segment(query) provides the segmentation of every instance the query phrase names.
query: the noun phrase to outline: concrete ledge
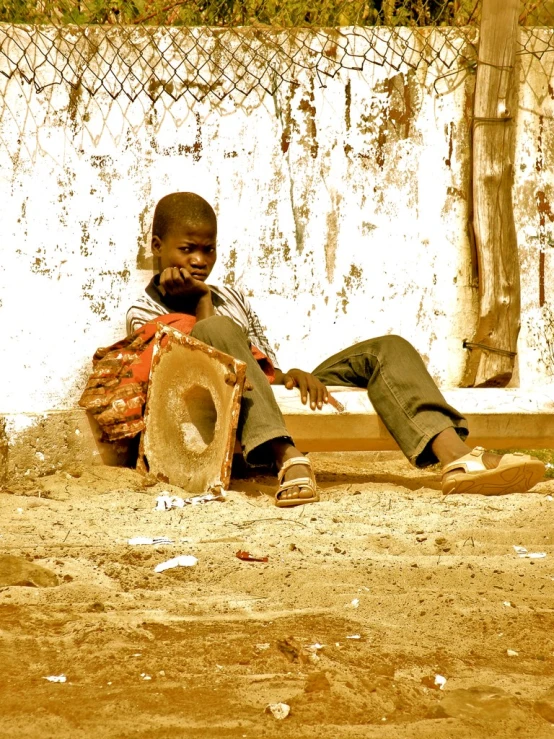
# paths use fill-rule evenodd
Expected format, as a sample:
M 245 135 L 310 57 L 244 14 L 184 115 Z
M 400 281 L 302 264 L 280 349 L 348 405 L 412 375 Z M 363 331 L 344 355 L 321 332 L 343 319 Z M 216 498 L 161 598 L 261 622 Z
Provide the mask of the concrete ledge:
M 93 420 L 81 409 L 47 411 L 40 414 L 0 414 L 0 481 L 13 477 L 46 475 L 60 469 L 70 470 L 84 464 L 122 465 L 129 459 L 130 445 L 125 442 L 106 444 L 99 441 L 99 429 Z M 493 448 L 554 448 L 554 386 L 530 392 L 513 389 L 456 389 L 443 391 L 447 401 L 467 416 L 470 428 L 469 442 Z M 378 451 L 397 450 L 396 445 L 372 407 L 365 391 L 348 388 L 331 388 L 331 392 L 344 407 L 342 413 L 329 405 L 317 413 L 302 405 L 297 391 L 289 391 L 280 385 L 273 388 L 290 432 L 298 446 L 305 451 Z
M 528 448 L 554 448 L 554 386 L 530 393 L 519 389 L 454 389 L 442 391 L 447 402 L 464 414 L 468 420 L 470 431 L 469 442 L 474 445 L 481 445 L 499 449 L 515 447 Z M 398 448 L 374 410 L 364 390 L 339 387 L 330 389 L 333 395 L 344 407 L 344 412 L 339 412 L 330 406 L 316 412 L 302 405 L 297 393 L 293 394 L 282 386 L 274 387 L 274 393 L 283 412 L 290 432 L 296 443 L 305 451 L 349 451 L 390 450 Z

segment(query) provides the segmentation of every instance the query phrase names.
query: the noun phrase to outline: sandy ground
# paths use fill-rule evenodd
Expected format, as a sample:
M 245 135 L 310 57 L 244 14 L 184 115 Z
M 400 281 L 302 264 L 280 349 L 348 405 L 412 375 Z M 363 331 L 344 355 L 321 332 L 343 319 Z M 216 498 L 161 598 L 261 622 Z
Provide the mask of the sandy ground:
M 148 487 L 135 471 L 94 467 L 14 484 L 0 496 L 0 550 L 53 571 L 59 584 L 48 588 L 6 584 L 0 588 L 0 736 L 22 738 L 143 737 L 151 739 L 181 737 L 318 737 L 325 739 L 440 737 L 554 737 L 554 481 L 541 482 L 532 493 L 498 498 L 440 496 L 437 474 L 417 471 L 393 455 L 313 455 L 323 496 L 320 504 L 287 510 L 273 507 L 271 478 L 236 480 L 226 502 L 166 511 L 154 511 L 156 496 L 170 487 L 159 484 Z M 154 573 L 154 566 L 179 554 L 194 554 L 198 565 Z M 130 546 L 129 537 L 167 536 L 175 544 Z M 289 717 L 278 721 L 265 706 L 281 702 L 291 707 Z M 51 586 L 47 573 L 21 575 L 20 581 Z M 513 544 L 548 555 L 540 559 L 518 558 Z M 237 550 L 268 557 L 267 563 L 240 561 Z M 66 683 L 51 683 L 44 678 L 64 674 Z M 436 674 L 447 679 L 442 690 L 435 683 Z M 3 583 L 10 578 L 4 556 Z

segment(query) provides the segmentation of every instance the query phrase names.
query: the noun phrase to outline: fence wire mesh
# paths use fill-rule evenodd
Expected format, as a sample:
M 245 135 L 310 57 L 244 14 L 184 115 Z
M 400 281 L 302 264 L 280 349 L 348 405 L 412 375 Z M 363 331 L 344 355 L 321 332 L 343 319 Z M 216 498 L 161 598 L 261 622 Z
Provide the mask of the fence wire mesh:
M 73 195 L 75 171 L 59 162 L 86 151 L 92 166 L 102 173 L 110 143 L 146 142 L 157 154 L 189 154 L 197 160 L 201 152 L 200 120 L 216 109 L 224 114 L 240 108 L 248 113 L 271 95 L 276 106 L 292 96 L 294 84 L 326 84 L 333 78 L 378 66 L 395 79 L 388 97 L 401 97 L 406 86 L 396 78 L 419 76 L 418 82 L 443 95 L 461 86 L 476 69 L 482 0 L 289 0 L 213 0 L 189 0 L 185 2 L 102 0 L 37 0 L 4 0 L 0 5 L 0 148 L 15 183 L 18 169 L 34 176 L 36 161 L 51 160 L 60 170 L 58 185 Z M 523 0 L 519 16 L 520 30 L 517 52 L 523 73 L 542 68 L 528 97 L 554 99 L 554 46 L 554 0 Z M 112 273 L 104 272 L 92 277 L 82 288 L 94 311 L 106 321 L 108 298 L 96 295 Z M 141 232 L 137 268 L 151 268 L 144 248 L 154 201 L 141 190 L 144 207 L 139 217 Z M 377 145 L 408 109 L 401 98 L 394 118 L 386 115 L 375 127 Z M 543 255 L 550 244 L 547 227 L 554 219 L 549 206 L 540 201 L 540 245 Z M 38 256 L 30 270 L 54 273 L 60 252 L 56 246 L 48 256 Z M 538 158 L 534 168 L 538 178 L 547 182 L 548 165 Z M 552 124 L 541 116 L 540 136 L 546 138 Z M 195 116 L 197 137 L 183 138 L 182 131 L 193 129 Z M 81 253 L 87 256 L 89 231 L 84 233 Z M 135 169 L 148 171 L 139 152 Z M 160 134 L 168 128 L 180 134 L 166 139 Z M 547 192 L 548 183 L 540 186 L 540 193 Z M 189 116 L 193 126 L 182 125 Z M 552 316 L 545 313 L 544 327 Z
M 402 67 L 414 70 L 423 64 L 437 64 L 447 72 L 460 62 L 466 63 L 467 44 L 473 40 L 474 34 L 466 28 L 444 34 L 434 34 L 428 28 L 417 32 L 407 28 L 398 28 L 394 33 L 382 28 L 322 30 L 302 29 L 271 31 L 247 28 L 222 30 L 210 28 L 163 28 L 118 26 L 114 28 L 91 26 L 65 28 L 7 26 L 1 29 L 1 72 L 7 79 L 17 75 L 40 91 L 50 86 L 65 83 L 94 95 L 101 89 L 114 99 L 123 94 L 132 100 L 145 92 L 153 101 L 164 94 L 176 100 L 185 94 L 199 101 L 208 96 L 221 99 L 233 93 L 246 97 L 257 88 L 271 94 L 284 81 L 293 81 L 302 70 L 314 70 L 323 85 L 326 77 L 335 77 L 341 69 L 363 69 L 366 64 L 384 65 L 397 71 Z
M 191 0 L 169 3 L 159 0 L 60 0 L 4 0 L 0 8 L 0 144 L 11 152 L 14 140 L 21 141 L 31 162 L 41 150 L 42 110 L 48 110 L 48 120 L 61 119 L 60 109 L 66 108 L 68 131 L 75 144 L 88 138 L 97 142 L 107 133 L 115 141 L 138 133 L 153 116 L 161 126 L 165 118 L 180 126 L 186 107 L 190 116 L 216 109 L 223 113 L 257 108 L 267 95 L 275 96 L 282 84 L 294 85 L 309 79 L 322 86 L 350 69 L 368 73 L 375 64 L 390 74 L 418 72 L 443 95 L 456 88 L 476 69 L 481 0 L 257 0 Z M 523 0 L 519 19 L 521 27 L 518 52 L 529 60 L 537 57 L 550 68 L 554 57 L 554 0 Z M 43 107 L 32 104 L 32 97 L 40 93 Z M 173 105 L 182 98 L 188 105 Z
M 40 91 L 59 85 L 69 86 L 73 94 L 105 92 L 113 100 L 123 95 L 132 101 L 145 94 L 151 102 L 165 96 L 169 103 L 186 95 L 197 103 L 207 98 L 220 101 L 231 96 L 235 104 L 254 93 L 272 95 L 283 82 L 294 82 L 302 71 L 311 70 L 322 85 L 344 69 L 363 70 L 366 65 L 384 66 L 393 71 L 433 67 L 438 78 L 475 69 L 481 0 L 334 0 L 187 0 L 167 3 L 163 0 L 55 0 L 5 0 L 0 9 L 0 75 L 6 80 L 16 78 Z M 519 53 L 541 57 L 554 49 L 554 0 L 524 0 L 520 16 L 521 32 Z

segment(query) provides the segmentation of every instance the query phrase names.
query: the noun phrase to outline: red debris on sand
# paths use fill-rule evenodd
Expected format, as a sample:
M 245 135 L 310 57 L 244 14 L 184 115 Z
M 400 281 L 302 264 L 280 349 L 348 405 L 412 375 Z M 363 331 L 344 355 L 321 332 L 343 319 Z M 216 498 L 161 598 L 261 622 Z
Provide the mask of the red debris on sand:
M 247 551 L 240 550 L 236 552 L 236 557 L 243 561 L 252 562 L 268 562 L 268 556 L 262 557 L 257 557 L 253 556 Z

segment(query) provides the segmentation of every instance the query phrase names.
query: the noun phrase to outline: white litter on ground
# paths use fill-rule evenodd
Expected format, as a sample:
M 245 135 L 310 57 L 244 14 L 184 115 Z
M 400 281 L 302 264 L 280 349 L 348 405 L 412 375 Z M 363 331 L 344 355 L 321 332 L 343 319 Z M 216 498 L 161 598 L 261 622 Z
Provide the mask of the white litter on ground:
M 226 496 L 223 491 L 219 493 L 212 493 L 212 492 L 204 494 L 205 495 L 194 496 L 184 499 L 185 505 L 195 505 L 207 503 L 212 502 L 223 502 L 226 500 Z
M 510 649 L 507 649 L 507 655 L 513 657 L 518 656 L 518 652 L 514 650 Z
M 184 498 L 177 496 L 172 496 L 167 493 L 162 494 L 157 497 L 155 510 L 169 510 L 173 508 L 182 508 L 188 505 L 197 505 L 216 501 L 223 502 L 226 500 L 225 492 L 219 493 L 208 493 L 201 495 Z
M 62 674 L 57 676 L 51 675 L 53 676 L 47 676 L 43 678 L 50 682 L 55 683 L 65 683 L 66 681 L 66 676 Z
M 144 545 L 172 544 L 174 544 L 174 541 L 165 537 L 155 537 L 151 538 L 147 537 L 135 537 L 128 540 L 128 544 L 133 546 Z
M 435 685 L 437 685 L 440 690 L 443 690 L 447 680 L 445 677 L 439 674 L 436 674 L 434 679 Z
M 179 567 L 190 567 L 196 565 L 198 561 L 197 558 L 191 555 L 182 555 L 177 557 L 170 559 L 157 565 L 154 570 L 157 574 L 166 570 Z
M 538 559 L 543 558 L 547 556 L 546 552 L 529 552 L 524 546 L 514 545 L 513 548 L 520 558 Z
M 266 708 L 266 712 L 271 712 L 274 717 L 279 720 L 285 719 L 289 715 L 290 711 L 290 705 L 283 703 L 278 703 L 274 704 L 269 704 Z
M 306 645 L 305 644 L 304 649 L 310 652 L 316 653 L 320 650 L 324 648 L 325 645 L 318 643 L 313 643 L 315 644 Z
M 185 506 L 184 499 L 178 496 L 171 496 L 168 494 L 162 494 L 156 498 L 156 504 L 155 509 L 160 511 L 164 510 L 168 510 L 172 508 L 181 508 Z

